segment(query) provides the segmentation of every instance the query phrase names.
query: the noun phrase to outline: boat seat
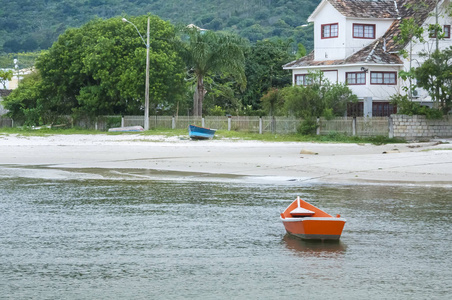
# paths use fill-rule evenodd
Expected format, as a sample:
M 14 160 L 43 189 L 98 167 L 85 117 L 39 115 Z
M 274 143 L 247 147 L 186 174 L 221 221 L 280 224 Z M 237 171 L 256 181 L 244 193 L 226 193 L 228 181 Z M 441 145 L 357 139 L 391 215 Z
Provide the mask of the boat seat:
M 298 207 L 296 208 L 290 212 L 291 215 L 295 217 L 300 217 L 311 216 L 315 214 L 315 212 L 306 209 L 301 207 Z

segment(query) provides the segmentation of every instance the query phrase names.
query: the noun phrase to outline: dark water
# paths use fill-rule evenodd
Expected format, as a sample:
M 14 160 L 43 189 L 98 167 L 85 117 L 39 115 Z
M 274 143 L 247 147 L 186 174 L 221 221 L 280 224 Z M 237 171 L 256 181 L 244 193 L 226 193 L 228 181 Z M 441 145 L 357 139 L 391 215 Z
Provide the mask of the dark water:
M 284 185 L 228 182 L 192 182 L 160 181 L 124 182 L 112 180 L 43 180 L 5 177 L 0 182 L 0 299 L 292 299 L 384 299 L 448 299 L 452 292 L 452 190 L 447 188 L 365 186 L 340 186 L 288 184 Z M 348 220 L 340 243 L 303 242 L 286 236 L 278 214 L 298 195 L 333 214 L 339 213 Z

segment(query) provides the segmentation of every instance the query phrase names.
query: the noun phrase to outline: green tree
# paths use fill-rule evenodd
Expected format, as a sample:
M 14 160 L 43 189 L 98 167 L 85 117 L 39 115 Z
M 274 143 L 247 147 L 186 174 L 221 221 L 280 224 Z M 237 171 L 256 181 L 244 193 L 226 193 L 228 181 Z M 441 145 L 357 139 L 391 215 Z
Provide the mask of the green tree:
M 217 74 L 226 73 L 230 75 L 239 83 L 243 89 L 246 85 L 246 81 L 244 69 L 244 64 L 243 41 L 238 37 L 231 35 L 199 30 L 195 27 L 191 28 L 185 28 L 182 30 L 183 36 L 180 45 L 180 51 L 181 55 L 185 61 L 188 69 L 193 75 L 196 85 L 194 96 L 193 114 L 196 116 L 202 116 L 203 102 L 206 91 L 204 84 L 204 78 L 210 74 L 214 75 Z
M 45 99 L 42 95 L 41 83 L 42 83 L 40 75 L 37 71 L 25 76 L 17 89 L 13 90 L 11 94 L 4 100 L 4 107 L 9 110 L 8 115 L 16 121 L 24 122 L 24 124 L 29 126 L 38 125 L 42 123 L 52 123 L 52 117 L 47 112 L 50 110 L 45 109 Z
M 302 57 L 306 56 L 307 52 L 307 51 L 304 45 L 300 43 L 298 43 L 297 48 L 296 59 L 302 58 Z
M 393 39 L 400 45 L 404 46 L 399 52 L 403 57 L 409 61 L 409 71 L 401 71 L 399 74 L 403 80 L 409 80 L 409 86 L 407 90 L 410 99 L 412 99 L 412 94 L 413 88 L 412 79 L 414 76 L 414 70 L 412 66 L 413 46 L 417 43 L 424 43 L 425 41 L 423 37 L 424 28 L 418 25 L 414 17 L 410 17 L 412 18 L 402 19 L 400 26 L 400 33 Z M 408 49 L 406 46 L 408 43 Z
M 301 133 L 306 134 L 311 134 L 315 132 L 316 126 L 316 118 L 322 116 L 326 118 L 330 118 L 336 116 L 343 116 L 346 112 L 348 102 L 356 102 L 358 99 L 346 85 L 342 84 L 332 84 L 325 79 L 322 72 L 312 73 L 308 75 L 310 84 L 306 86 L 292 86 L 284 88 L 281 92 L 284 111 L 287 115 L 292 115 L 298 117 L 303 118 L 303 122 L 300 128 Z
M 204 85 L 207 92 L 205 96 L 203 106 L 203 110 L 207 112 L 210 115 L 213 109 L 215 112 L 217 116 L 220 111 L 216 107 L 221 107 L 226 113 L 231 114 L 235 114 L 239 113 L 242 107 L 240 96 L 240 86 L 227 74 L 222 75 L 224 76 L 219 75 L 215 76 L 208 76 L 204 78 Z
M 126 26 L 119 17 L 107 20 L 97 19 L 77 29 L 68 29 L 49 50 L 38 58 L 37 67 L 41 73 L 43 83 L 41 87 L 48 91 L 49 101 L 59 104 L 65 113 L 77 113 L 93 115 L 120 114 L 138 113 L 143 109 L 145 78 L 145 68 L 146 48 L 133 26 Z M 183 64 L 172 44 L 175 34 L 175 30 L 173 26 L 155 16 L 151 16 L 150 59 L 150 99 L 151 107 L 171 105 L 173 101 L 179 99 L 183 92 Z M 140 32 L 145 32 L 147 17 L 130 18 Z
M 250 47 L 246 53 L 246 67 L 245 72 L 247 79 L 247 87 L 243 94 L 243 102 L 246 106 L 250 105 L 255 109 L 260 109 L 261 105 L 261 97 L 272 88 L 282 88 L 290 84 L 292 79 L 291 72 L 282 69 L 282 65 L 290 61 L 296 59 L 294 55 L 290 53 L 291 40 L 268 40 L 258 41 Z
M 281 108 L 282 95 L 281 91 L 276 88 L 270 88 L 261 98 L 263 108 L 270 116 L 274 116 L 278 114 L 278 109 Z
M 13 75 L 13 74 L 12 70 L 1 70 L 0 68 L 0 84 L 4 85 L 3 86 L 3 89 L 6 89 L 6 82 L 12 79 Z
M 438 108 L 442 110 L 443 114 L 448 114 L 452 108 L 452 47 L 451 47 L 441 51 L 436 51 L 419 67 L 415 70 L 414 74 L 417 81 L 417 85 L 427 90 L 432 98 L 438 106 Z

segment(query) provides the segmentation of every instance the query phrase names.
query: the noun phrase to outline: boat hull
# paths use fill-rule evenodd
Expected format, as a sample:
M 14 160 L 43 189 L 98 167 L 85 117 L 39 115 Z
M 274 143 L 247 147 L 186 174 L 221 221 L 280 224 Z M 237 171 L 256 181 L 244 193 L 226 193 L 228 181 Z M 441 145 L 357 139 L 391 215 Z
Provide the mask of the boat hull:
M 290 234 L 296 237 L 303 239 L 328 240 L 339 240 L 346 222 L 346 220 L 337 215 L 336 218 L 311 204 L 297 197 L 297 199 L 290 204 L 281 214 L 281 219 L 286 230 Z
M 284 225 L 287 232 L 292 235 L 302 239 L 330 240 L 339 240 L 341 236 L 346 221 L 342 218 L 322 218 L 308 217 L 306 218 L 291 218 L 281 219 Z
M 140 132 L 144 131 L 143 127 L 141 126 L 130 126 L 128 127 L 124 127 L 112 128 L 108 129 L 108 132 Z
M 212 139 L 216 131 L 217 130 L 202 127 L 193 125 L 189 125 L 189 137 L 192 139 Z

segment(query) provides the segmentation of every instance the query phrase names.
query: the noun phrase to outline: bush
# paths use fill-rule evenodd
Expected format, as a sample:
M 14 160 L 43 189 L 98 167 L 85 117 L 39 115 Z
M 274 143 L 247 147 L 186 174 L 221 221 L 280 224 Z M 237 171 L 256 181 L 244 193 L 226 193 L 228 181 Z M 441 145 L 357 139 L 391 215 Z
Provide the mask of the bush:
M 304 119 L 298 128 L 298 132 L 303 135 L 315 135 L 318 125 L 316 119 L 317 118 L 307 118 L 309 119 Z
M 402 95 L 398 94 L 400 95 L 395 95 L 391 97 L 391 104 L 396 105 L 398 109 L 398 114 L 410 115 L 425 115 L 427 119 L 442 119 L 443 115 L 442 111 L 437 109 L 431 108 L 426 106 L 422 106 L 418 103 L 410 100 L 407 95 Z
M 209 115 L 214 116 L 223 116 L 227 113 L 226 112 L 222 107 L 215 105 L 213 108 L 209 109 Z
M 122 117 L 118 116 L 111 116 L 106 118 L 106 124 L 107 128 L 109 128 L 120 127 L 122 122 Z

